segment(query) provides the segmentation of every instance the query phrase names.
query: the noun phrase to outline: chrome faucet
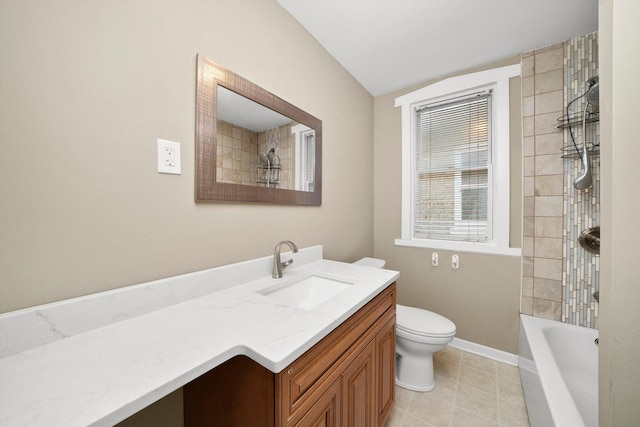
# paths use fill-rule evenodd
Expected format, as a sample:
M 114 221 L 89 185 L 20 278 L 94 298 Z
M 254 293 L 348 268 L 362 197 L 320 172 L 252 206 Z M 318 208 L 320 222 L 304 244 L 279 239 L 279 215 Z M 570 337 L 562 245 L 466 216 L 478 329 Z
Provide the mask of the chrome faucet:
M 281 250 L 281 246 L 284 244 L 288 245 L 294 253 L 298 252 L 297 246 L 291 241 L 281 241 L 275 246 L 272 276 L 275 279 L 283 277 L 283 272 L 284 268 L 285 268 L 293 263 L 293 259 L 283 262 L 281 262 L 281 256 L 280 252 Z

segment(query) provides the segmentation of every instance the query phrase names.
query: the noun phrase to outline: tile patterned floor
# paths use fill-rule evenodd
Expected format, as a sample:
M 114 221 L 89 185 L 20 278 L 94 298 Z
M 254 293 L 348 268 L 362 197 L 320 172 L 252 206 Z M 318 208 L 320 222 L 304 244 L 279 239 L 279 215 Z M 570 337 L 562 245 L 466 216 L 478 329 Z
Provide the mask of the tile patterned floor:
M 487 426 L 508 427 L 529 427 L 529 423 L 524 398 L 517 367 L 498 362 L 450 347 L 447 347 L 434 355 L 434 366 L 436 378 L 436 387 L 433 391 L 424 393 L 410 391 L 396 386 L 396 402 L 385 427 L 483 427 Z

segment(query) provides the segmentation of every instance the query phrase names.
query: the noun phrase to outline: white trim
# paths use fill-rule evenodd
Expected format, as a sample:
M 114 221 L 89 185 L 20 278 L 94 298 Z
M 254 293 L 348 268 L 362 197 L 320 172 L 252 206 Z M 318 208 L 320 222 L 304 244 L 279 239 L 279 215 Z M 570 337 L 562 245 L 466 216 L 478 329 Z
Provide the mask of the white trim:
M 399 97 L 395 101 L 395 107 L 403 106 L 408 104 L 421 103 L 428 99 L 433 99 L 445 96 L 459 92 L 467 92 L 498 81 L 504 80 L 521 75 L 521 69 L 520 64 L 507 66 L 445 79 L 423 88 Z
M 304 147 L 304 140 L 303 135 L 314 130 L 302 124 L 298 124 L 291 127 L 291 133 L 294 134 L 295 140 L 295 144 L 294 175 L 295 179 L 294 186 L 295 190 L 304 191 L 309 191 L 308 183 L 306 180 L 306 163 L 305 159 L 306 151 L 306 147 Z
M 457 338 L 454 338 L 452 342 L 448 345 L 452 347 L 474 354 L 491 359 L 496 361 L 514 366 L 518 366 L 519 356 L 514 354 L 510 353 L 490 347 L 468 341 Z
M 520 256 L 521 248 L 509 248 L 510 181 L 509 166 L 509 153 L 510 140 L 509 127 L 509 79 L 520 75 L 521 70 L 520 63 L 485 71 L 449 78 L 396 98 L 395 107 L 401 106 L 402 136 L 402 187 L 401 238 L 395 240 L 395 245 L 404 246 L 432 248 L 471 252 Z M 420 239 L 413 238 L 413 214 L 415 210 L 413 196 L 413 177 L 415 173 L 415 158 L 412 145 L 415 135 L 414 117 L 416 108 L 427 102 L 433 102 L 487 88 L 491 88 L 493 92 L 492 109 L 493 131 L 490 166 L 492 188 L 489 191 L 493 200 L 488 207 L 493 222 L 489 226 L 492 232 L 491 240 L 484 243 L 477 243 Z
M 479 253 L 496 255 L 515 256 L 521 256 L 522 250 L 519 248 L 503 247 L 490 243 L 455 241 L 451 241 L 427 239 L 394 239 L 395 246 L 436 249 L 470 253 Z

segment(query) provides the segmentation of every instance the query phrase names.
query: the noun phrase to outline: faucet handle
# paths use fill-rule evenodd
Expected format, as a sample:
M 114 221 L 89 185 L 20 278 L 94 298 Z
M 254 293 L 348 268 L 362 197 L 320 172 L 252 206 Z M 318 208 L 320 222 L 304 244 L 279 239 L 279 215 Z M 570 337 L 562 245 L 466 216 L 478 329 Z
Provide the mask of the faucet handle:
M 294 262 L 293 258 L 290 259 L 281 263 L 282 267 L 286 267 L 290 265 Z

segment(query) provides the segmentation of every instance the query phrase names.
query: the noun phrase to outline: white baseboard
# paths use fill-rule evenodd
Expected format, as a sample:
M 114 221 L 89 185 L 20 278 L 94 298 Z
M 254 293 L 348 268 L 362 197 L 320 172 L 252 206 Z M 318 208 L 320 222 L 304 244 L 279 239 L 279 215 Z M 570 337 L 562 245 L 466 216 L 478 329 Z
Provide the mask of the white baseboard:
M 515 366 L 518 366 L 518 355 L 513 354 L 500 350 L 479 344 L 457 338 L 454 338 L 452 342 L 449 344 L 450 346 L 464 351 L 495 360 L 499 362 Z

